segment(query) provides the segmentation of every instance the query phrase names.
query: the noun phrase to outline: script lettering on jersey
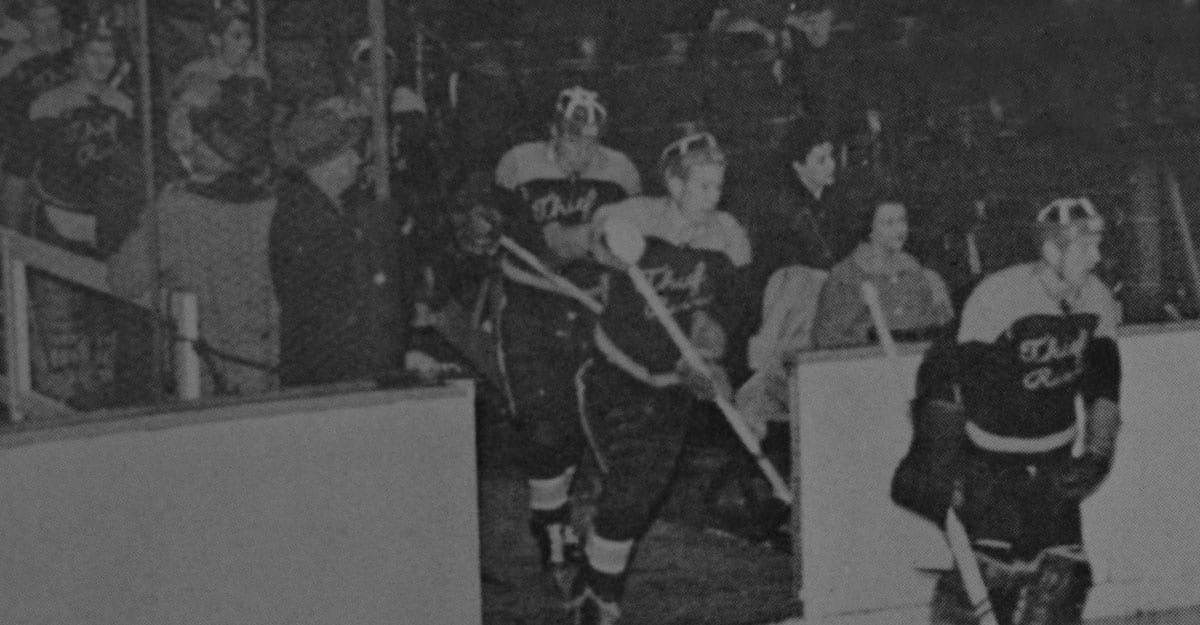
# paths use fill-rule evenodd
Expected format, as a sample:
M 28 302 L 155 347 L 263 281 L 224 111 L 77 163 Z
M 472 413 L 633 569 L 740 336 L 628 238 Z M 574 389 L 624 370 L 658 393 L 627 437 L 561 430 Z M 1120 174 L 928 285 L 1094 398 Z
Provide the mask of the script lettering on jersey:
M 707 278 L 707 265 L 704 261 L 696 263 L 689 274 L 679 275 L 669 266 L 647 268 L 643 271 L 654 290 L 662 296 L 668 310 L 672 315 L 704 307 L 711 303 L 713 297 L 702 292 Z M 647 319 L 654 319 L 654 313 L 648 305 L 644 307 L 644 314 Z
M 1023 340 L 1018 345 L 1019 360 L 1028 365 L 1043 365 L 1028 371 L 1022 378 L 1022 383 L 1025 389 L 1032 391 L 1056 388 L 1074 382 L 1083 374 L 1083 355 L 1089 339 L 1089 333 L 1081 327 L 1074 338 L 1061 337 L 1050 334 Z
M 598 191 L 594 188 L 590 188 L 587 192 L 568 201 L 564 201 L 558 193 L 551 192 L 532 201 L 530 205 L 533 217 L 536 223 L 542 223 L 570 216 L 578 215 L 583 219 L 587 219 L 595 206 L 598 198 Z
M 81 168 L 93 163 L 107 159 L 113 155 L 117 142 L 117 119 L 115 115 L 107 115 L 97 119 L 75 119 L 70 124 L 70 131 L 71 139 L 77 146 L 75 157 L 76 162 Z

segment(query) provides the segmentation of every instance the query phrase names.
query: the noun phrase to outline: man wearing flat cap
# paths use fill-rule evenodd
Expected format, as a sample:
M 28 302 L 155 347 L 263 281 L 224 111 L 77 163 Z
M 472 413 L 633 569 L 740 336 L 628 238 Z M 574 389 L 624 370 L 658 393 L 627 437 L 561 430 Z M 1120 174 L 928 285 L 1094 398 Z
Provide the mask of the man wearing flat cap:
M 276 187 L 278 206 L 271 225 L 269 253 L 273 285 L 280 307 L 280 384 L 286 387 L 375 378 L 385 368 L 380 336 L 383 321 L 375 304 L 382 299 L 379 292 L 397 288 L 397 277 L 379 260 L 383 256 L 373 228 L 366 228 L 354 209 L 344 201 L 346 191 L 355 184 L 363 159 L 367 121 L 360 117 L 345 118 L 327 107 L 298 112 L 286 134 L 296 164 L 282 172 Z

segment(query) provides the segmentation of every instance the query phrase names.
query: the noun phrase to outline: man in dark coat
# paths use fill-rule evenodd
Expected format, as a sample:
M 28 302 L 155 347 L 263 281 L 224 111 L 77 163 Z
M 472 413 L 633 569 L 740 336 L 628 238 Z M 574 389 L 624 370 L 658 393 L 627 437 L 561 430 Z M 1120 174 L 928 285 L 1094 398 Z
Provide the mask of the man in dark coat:
M 270 261 L 273 285 L 280 307 L 280 383 L 284 386 L 310 385 L 380 377 L 389 367 L 383 302 L 402 297 L 398 269 L 385 261 L 387 251 L 376 242 L 387 239 L 365 210 L 346 204 L 346 192 L 354 185 L 363 158 L 360 154 L 367 124 L 362 118 L 344 119 L 333 110 L 320 108 L 300 112 L 288 130 L 297 165 L 282 172 L 276 191 L 278 203 L 270 231 Z

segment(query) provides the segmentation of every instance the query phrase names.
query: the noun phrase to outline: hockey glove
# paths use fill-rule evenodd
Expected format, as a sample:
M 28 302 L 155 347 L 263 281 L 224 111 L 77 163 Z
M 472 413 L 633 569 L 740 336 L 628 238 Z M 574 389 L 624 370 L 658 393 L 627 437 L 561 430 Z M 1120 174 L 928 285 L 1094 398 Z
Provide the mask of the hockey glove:
M 1050 476 L 1055 492 L 1064 499 L 1072 501 L 1082 501 L 1093 493 L 1100 485 L 1107 475 L 1111 467 L 1111 459 L 1087 450 L 1080 458 L 1073 458 L 1068 461 L 1057 471 Z
M 709 363 L 707 372 L 697 371 L 681 359 L 675 366 L 683 385 L 688 391 L 701 400 L 710 401 L 719 397 L 728 398 L 732 397 L 732 392 L 728 377 L 723 368 L 714 363 Z

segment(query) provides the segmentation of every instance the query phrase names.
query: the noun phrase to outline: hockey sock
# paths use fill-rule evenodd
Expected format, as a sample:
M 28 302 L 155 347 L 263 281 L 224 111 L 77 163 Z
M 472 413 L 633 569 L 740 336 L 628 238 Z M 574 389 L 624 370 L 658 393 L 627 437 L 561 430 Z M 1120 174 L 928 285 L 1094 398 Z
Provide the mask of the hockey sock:
M 558 476 L 544 480 L 529 479 L 531 516 L 530 529 L 538 543 L 543 567 L 549 568 L 571 562 L 577 562 L 582 559 L 579 550 L 579 540 L 571 524 L 571 519 L 568 495 L 575 468 L 571 467 Z
M 623 581 L 634 543 L 632 539 L 619 541 L 609 540 L 595 534 L 590 534 L 584 550 L 587 557 L 588 567 L 584 577 L 587 584 L 600 598 L 616 602 L 623 592 Z

